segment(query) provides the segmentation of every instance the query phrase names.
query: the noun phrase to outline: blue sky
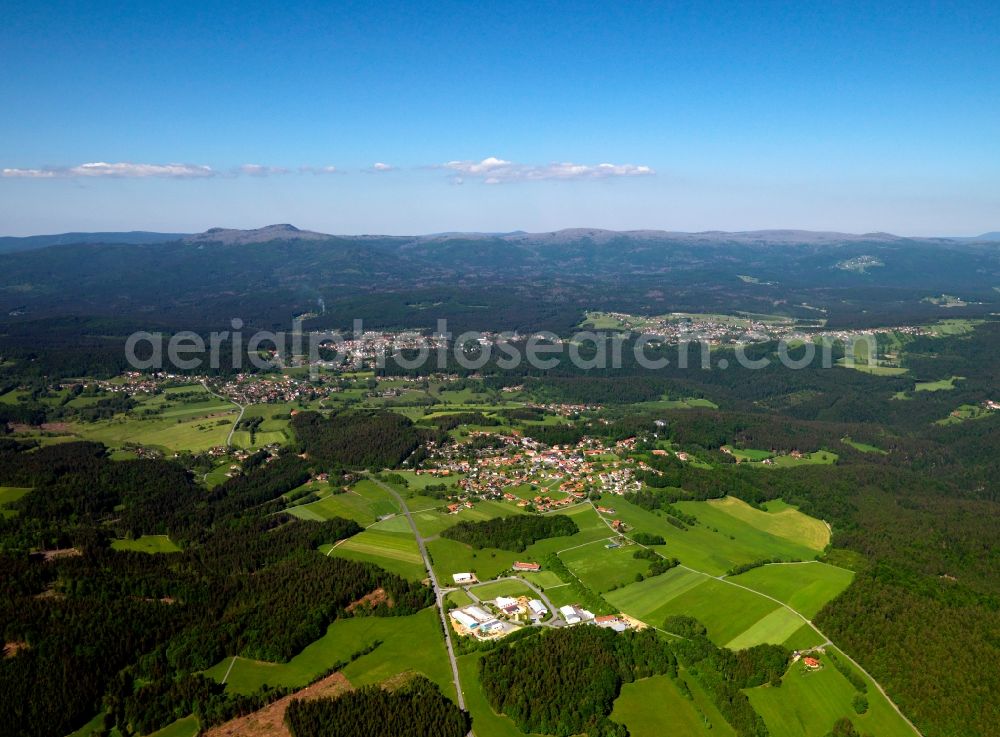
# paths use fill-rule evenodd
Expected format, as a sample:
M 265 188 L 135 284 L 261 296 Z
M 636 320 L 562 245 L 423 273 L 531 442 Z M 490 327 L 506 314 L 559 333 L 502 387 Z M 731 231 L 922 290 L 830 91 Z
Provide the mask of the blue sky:
M 710 229 L 800 228 L 958 235 L 1000 229 L 1000 5 L 994 2 L 582 3 L 412 3 L 6 2 L 0 32 L 0 234 L 135 229 L 198 231 L 213 226 L 254 227 L 277 221 L 333 233 L 419 233 L 449 230 L 543 230 L 567 227 Z

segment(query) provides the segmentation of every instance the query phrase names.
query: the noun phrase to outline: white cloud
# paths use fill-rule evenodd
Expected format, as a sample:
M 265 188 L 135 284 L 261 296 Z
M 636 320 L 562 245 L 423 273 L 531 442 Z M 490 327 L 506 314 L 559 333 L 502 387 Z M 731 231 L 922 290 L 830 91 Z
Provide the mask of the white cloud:
M 485 184 L 497 184 L 514 181 L 577 180 L 646 176 L 656 174 L 652 167 L 640 165 L 603 163 L 595 165 L 578 164 L 570 162 L 556 162 L 543 165 L 518 164 L 495 157 L 488 157 L 480 161 L 451 161 L 441 165 L 445 168 L 470 177 L 480 177 Z
M 4 168 L 2 171 L 2 176 L 12 178 L 53 178 L 58 175 L 54 170 L 38 169 Z
M 122 162 L 118 163 L 93 162 L 71 167 L 59 167 L 36 169 L 4 168 L 2 172 L 3 177 L 24 178 L 62 178 L 83 177 L 116 178 L 201 178 L 214 176 L 217 172 L 209 166 L 185 164 L 149 164 Z
M 395 170 L 393 169 L 397 168 L 392 165 L 386 163 L 380 162 L 376 162 L 372 165 L 371 170 L 377 172 L 385 172 Z
M 316 175 L 340 173 L 336 166 L 328 165 L 330 166 L 299 166 L 299 173 L 310 173 Z
M 257 164 L 245 164 L 237 168 L 237 173 L 255 177 L 264 177 L 274 175 L 282 175 L 288 173 L 288 169 L 281 167 L 268 166 Z

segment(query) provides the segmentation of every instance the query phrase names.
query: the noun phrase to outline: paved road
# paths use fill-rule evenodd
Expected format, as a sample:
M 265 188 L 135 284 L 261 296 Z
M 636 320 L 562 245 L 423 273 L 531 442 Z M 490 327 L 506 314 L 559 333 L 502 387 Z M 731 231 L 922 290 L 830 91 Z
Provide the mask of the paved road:
M 200 382 L 208 393 L 222 400 L 230 402 L 239 408 L 239 414 L 230 430 L 226 443 L 227 447 L 232 447 L 232 439 L 235 432 L 236 428 L 243 417 L 245 410 L 245 406 L 238 403 L 233 400 L 218 394 L 214 392 L 210 389 L 205 381 Z
M 552 619 L 545 623 L 545 626 L 561 626 L 564 624 L 559 616 L 558 610 L 547 597 L 543 591 L 525 579 L 515 576 L 508 576 L 506 577 L 500 577 L 486 581 L 480 582 L 464 587 L 469 594 L 478 601 L 480 600 L 470 590 L 476 587 L 485 585 L 505 580 L 517 581 L 533 591 L 542 602 L 548 607 L 549 611 L 552 615 Z
M 698 574 L 747 590 L 771 600 L 790 611 L 799 617 L 815 631 L 824 641 L 822 646 L 833 645 L 832 641 L 809 619 L 783 602 L 773 597 L 743 585 L 733 582 L 726 575 L 715 576 L 682 564 L 680 567 Z M 889 704 L 918 737 L 924 737 L 918 728 L 907 718 L 874 677 L 865 670 L 860 664 L 840 648 L 839 652 L 869 679 Z M 637 543 L 626 535 L 622 535 L 640 547 L 647 548 L 647 546 Z M 610 523 L 598 513 L 598 515 L 612 531 Z
M 375 483 L 394 497 L 408 520 L 416 540 L 435 593 L 436 603 L 444 630 L 446 646 L 452 670 L 458 705 L 462 710 L 466 709 L 458 668 L 451 637 L 451 629 L 448 623 L 443 600 L 444 592 L 438 582 L 426 549 L 425 538 L 421 536 L 410 511 L 401 497 L 392 487 L 375 478 L 370 477 Z

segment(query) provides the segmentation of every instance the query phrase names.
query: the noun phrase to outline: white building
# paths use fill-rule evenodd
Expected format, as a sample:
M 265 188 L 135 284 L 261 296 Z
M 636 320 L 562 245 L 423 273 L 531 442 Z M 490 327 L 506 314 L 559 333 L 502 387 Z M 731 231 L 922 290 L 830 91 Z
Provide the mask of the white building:
M 529 601 L 528 606 L 534 616 L 541 617 L 548 613 L 546 606 L 539 599 L 533 599 Z
M 518 604 L 517 600 L 511 597 L 500 596 L 495 599 L 495 604 L 498 608 L 503 609 L 513 606 L 517 606 Z
M 453 579 L 456 584 L 463 585 L 471 584 L 476 582 L 476 575 L 470 572 L 453 573 Z
M 465 612 L 460 610 L 451 612 L 450 616 L 457 622 L 466 628 L 471 630 L 478 628 L 481 623 Z
M 492 620 L 481 625 L 479 629 L 480 633 L 490 633 L 504 630 L 504 624 L 497 620 Z
M 567 605 L 560 608 L 559 611 L 561 615 L 567 624 L 578 624 L 581 620 L 577 614 L 576 609 L 572 606 Z
M 587 610 L 581 608 L 575 605 L 568 605 L 560 608 L 559 611 L 567 624 L 576 624 L 582 622 L 594 620 L 595 615 Z
M 478 622 L 483 623 L 488 622 L 494 618 L 492 614 L 477 606 L 469 606 L 464 609 L 465 613 L 477 620 Z

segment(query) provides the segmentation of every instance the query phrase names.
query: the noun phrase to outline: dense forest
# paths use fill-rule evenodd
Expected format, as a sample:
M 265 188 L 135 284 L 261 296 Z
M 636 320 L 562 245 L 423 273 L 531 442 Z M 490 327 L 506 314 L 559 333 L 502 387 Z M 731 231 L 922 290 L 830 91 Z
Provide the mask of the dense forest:
M 446 529 L 441 533 L 443 537 L 465 543 L 477 549 L 488 548 L 495 548 L 520 552 L 536 541 L 544 538 L 568 536 L 575 534 L 579 529 L 575 522 L 567 515 L 557 515 L 543 516 L 519 515 L 476 521 L 464 521 Z
M 35 449 L 5 440 L 0 452 L 0 484 L 35 487 L 16 504 L 17 516 L 0 518 L 0 580 L 4 594 L 0 599 L 3 642 L 19 646 L 18 657 L 0 659 L 0 722 L 14 734 L 30 737 L 61 737 L 100 711 L 104 694 L 113 693 L 107 720 L 126 734 L 149 732 L 193 711 L 206 726 L 258 708 L 281 692 L 263 692 L 247 697 L 235 696 L 192 674 L 234 654 L 284 662 L 321 636 L 330 622 L 343 616 L 395 616 L 411 614 L 433 603 L 433 592 L 368 563 L 318 555 L 315 549 L 361 531 L 355 522 L 337 518 L 324 522 L 303 522 L 281 512 L 280 496 L 309 477 L 303 461 L 292 454 L 253 468 L 205 493 L 196 489 L 184 468 L 168 460 L 111 461 L 98 443 L 65 443 Z M 185 543 L 182 552 L 156 556 L 110 549 L 109 537 L 165 530 Z M 346 609 L 376 589 L 387 592 L 383 601 Z
M 13 331 L 27 325 L 36 336 L 45 333 L 39 321 L 82 318 L 129 321 L 142 309 L 145 324 L 133 329 L 217 329 L 237 314 L 250 326 L 286 330 L 293 316 L 310 311 L 321 297 L 326 310 L 308 321 L 308 329 L 350 328 L 354 319 L 363 319 L 367 328 L 435 328 L 437 318 L 446 318 L 453 333 L 469 330 L 569 330 L 588 308 L 640 313 L 745 311 L 765 314 L 777 309 L 793 316 L 815 318 L 816 312 L 800 305 L 824 305 L 829 325 L 836 327 L 921 321 L 950 316 L 947 308 L 920 301 L 929 293 L 949 292 L 957 285 L 983 303 L 971 309 L 982 316 L 996 310 L 995 275 L 998 271 L 996 251 L 973 243 L 872 238 L 866 242 L 789 243 L 743 242 L 726 237 L 692 240 L 670 233 L 640 237 L 608 232 L 596 239 L 583 232 L 511 237 L 336 237 L 318 240 L 278 239 L 249 248 L 220 242 L 197 248 L 182 242 L 123 244 L 69 244 L 0 255 L 0 310 Z M 840 260 L 876 254 L 883 266 L 862 276 L 835 267 Z M 738 279 L 748 271 L 759 277 L 755 284 Z M 93 335 L 128 335 L 128 330 Z M 421 309 L 420 304 L 435 304 L 435 310 Z
M 668 646 L 651 630 L 621 634 L 595 627 L 578 627 L 551 631 L 491 650 L 480 660 L 480 672 L 483 688 L 494 710 L 507 715 L 526 733 L 541 733 L 565 737 L 585 733 L 590 737 L 624 737 L 628 733 L 622 725 L 611 722 L 608 718 L 623 683 L 658 674 L 676 675 L 676 659 Z
M 292 700 L 286 714 L 286 721 L 294 737 L 403 737 L 463 737 L 470 732 L 470 718 L 439 691 L 436 685 L 421 676 L 417 676 L 391 691 L 375 686 L 368 686 L 332 699 L 308 700 Z
M 315 412 L 300 412 L 293 417 L 292 424 L 299 442 L 310 458 L 330 468 L 372 468 L 396 467 L 417 449 L 423 439 L 435 437 L 432 431 L 417 429 L 407 417 L 391 412 L 362 413 L 358 412 L 344 413 L 328 417 Z

